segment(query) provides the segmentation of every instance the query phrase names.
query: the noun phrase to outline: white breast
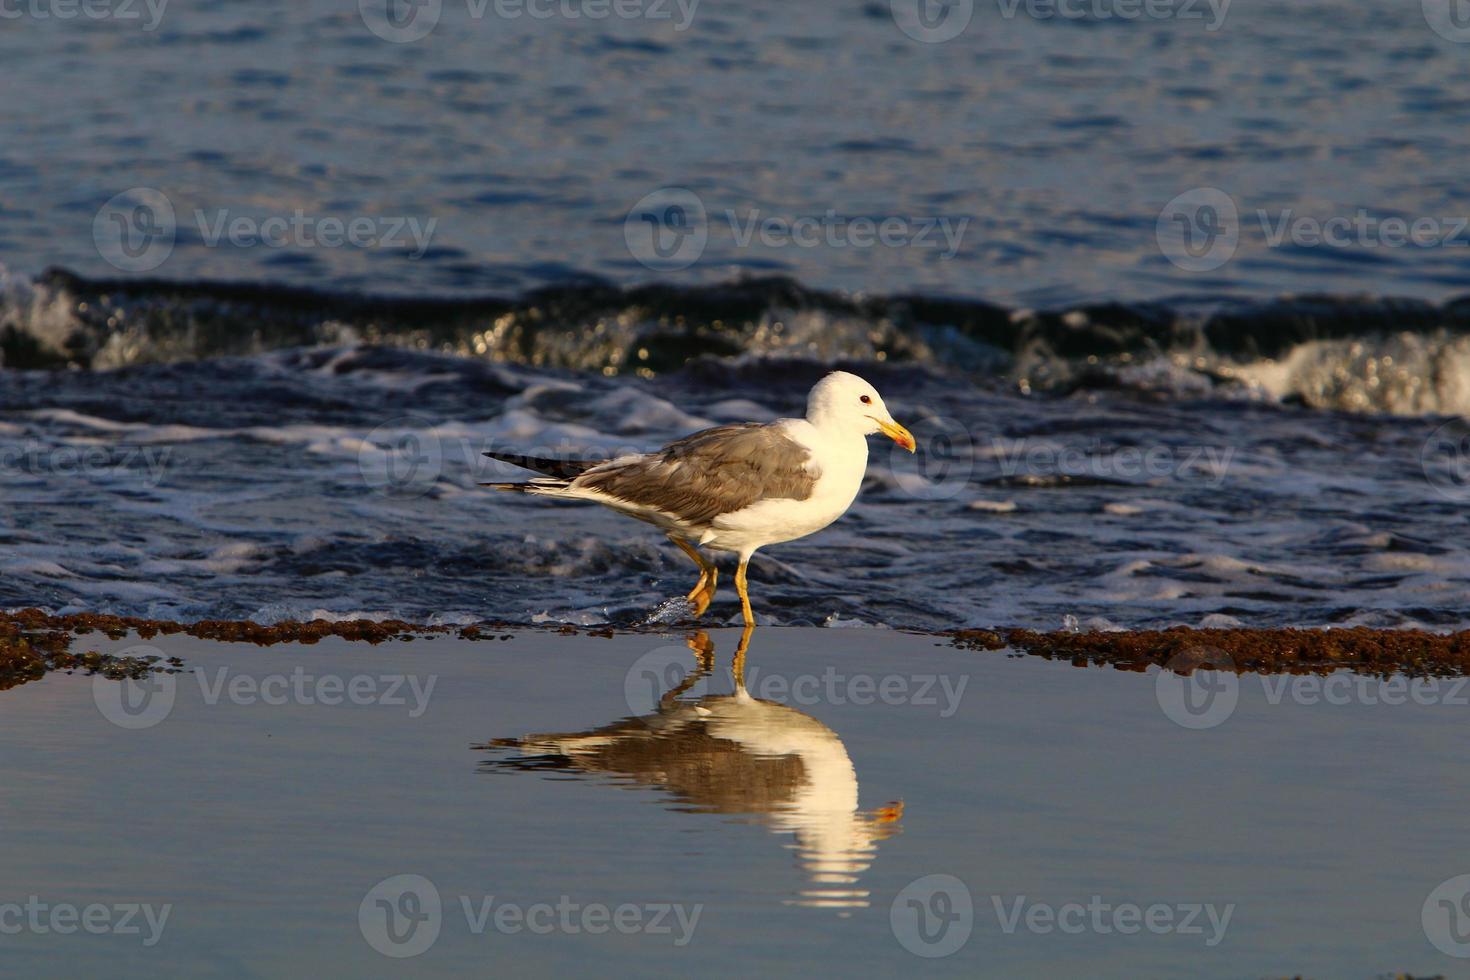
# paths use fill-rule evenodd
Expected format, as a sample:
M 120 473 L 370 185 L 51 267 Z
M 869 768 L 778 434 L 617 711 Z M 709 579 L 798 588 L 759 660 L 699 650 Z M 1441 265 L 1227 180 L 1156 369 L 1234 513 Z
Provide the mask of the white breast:
M 819 474 L 811 495 L 804 500 L 784 499 L 762 500 L 738 511 L 718 517 L 699 543 L 714 549 L 746 554 L 762 546 L 800 538 L 826 527 L 848 510 L 860 489 L 867 465 L 867 440 L 860 436 L 844 439 L 830 439 L 804 419 L 793 419 L 782 422 L 789 437 L 807 447 L 811 453 L 810 468 Z

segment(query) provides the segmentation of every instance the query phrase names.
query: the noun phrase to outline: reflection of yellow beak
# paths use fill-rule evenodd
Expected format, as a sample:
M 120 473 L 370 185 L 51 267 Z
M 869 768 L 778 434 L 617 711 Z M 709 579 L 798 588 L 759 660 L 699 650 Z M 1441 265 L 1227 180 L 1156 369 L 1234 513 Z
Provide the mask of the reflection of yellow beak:
M 878 419 L 874 419 L 882 432 L 911 453 L 916 452 L 916 443 L 913 436 L 907 429 L 895 422 Z

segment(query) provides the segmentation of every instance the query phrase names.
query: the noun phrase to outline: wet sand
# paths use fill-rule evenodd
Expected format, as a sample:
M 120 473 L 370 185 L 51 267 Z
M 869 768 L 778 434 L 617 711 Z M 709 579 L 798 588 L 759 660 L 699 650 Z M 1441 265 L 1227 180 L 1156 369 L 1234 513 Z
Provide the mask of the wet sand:
M 58 621 L 29 615 L 6 619 L 3 645 L 57 668 L 3 695 L 0 823 L 14 845 L 0 864 L 0 902 L 170 908 L 162 930 L 92 936 L 26 929 L 4 937 L 7 961 L 24 975 L 88 972 L 116 975 L 460 975 L 472 971 L 589 974 L 616 958 L 630 972 L 658 975 L 927 970 L 947 975 L 1221 976 L 1451 974 L 1464 963 L 1436 949 L 1435 895 L 1461 873 L 1466 773 L 1462 679 L 1429 677 L 1426 665 L 1451 668 L 1457 646 L 1404 641 L 1406 673 L 1385 677 L 1368 635 L 1353 641 L 1355 671 L 1331 669 L 1318 640 L 1294 639 L 1306 674 L 1249 672 L 1249 638 L 1194 637 L 1237 660 L 1203 702 L 1184 697 L 1185 676 L 1152 667 L 1194 647 L 1170 634 L 1009 635 L 994 653 L 987 638 L 868 630 L 766 628 L 754 632 L 737 687 L 731 669 L 739 633 L 622 633 L 488 628 L 420 631 L 404 624 L 276 626 Z M 598 913 L 622 910 L 637 929 L 595 931 Z M 103 664 L 144 664 L 145 670 L 88 673 L 90 655 Z M 517 919 L 550 908 L 546 933 Z M 1129 930 L 1134 910 L 1164 927 Z

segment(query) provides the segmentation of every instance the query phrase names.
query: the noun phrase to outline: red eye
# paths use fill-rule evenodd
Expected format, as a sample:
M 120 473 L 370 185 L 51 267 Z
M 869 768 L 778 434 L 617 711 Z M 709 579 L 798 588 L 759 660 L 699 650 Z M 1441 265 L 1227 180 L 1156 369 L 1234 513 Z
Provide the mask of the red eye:
M 871 399 L 868 395 L 864 395 L 860 397 L 860 401 L 864 404 L 871 404 Z

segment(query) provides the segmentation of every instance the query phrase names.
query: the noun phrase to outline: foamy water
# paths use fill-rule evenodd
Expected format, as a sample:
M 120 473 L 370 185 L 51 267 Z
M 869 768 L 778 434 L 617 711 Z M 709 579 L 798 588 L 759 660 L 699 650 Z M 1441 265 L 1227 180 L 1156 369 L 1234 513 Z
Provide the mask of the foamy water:
M 489 493 L 475 484 L 518 474 L 479 455 L 492 447 L 588 458 L 649 447 L 708 424 L 797 413 L 823 365 L 787 360 L 712 362 L 653 378 L 613 378 L 380 348 L 327 348 L 104 372 L 2 373 L 0 604 L 184 618 L 398 617 L 449 624 L 496 617 L 516 622 L 630 623 L 667 617 L 660 606 L 688 590 L 695 571 L 656 531 L 599 509 Z M 929 627 L 984 625 L 1340 624 L 1462 626 L 1470 590 L 1460 429 L 1437 418 L 1323 411 L 1255 396 L 1165 397 L 1158 391 L 1084 390 L 1070 397 L 1029 397 L 932 368 L 860 365 L 924 448 L 914 459 L 875 439 L 867 484 L 853 511 L 824 533 L 758 554 L 751 577 L 762 622 Z M 715 623 L 739 616 L 729 589 L 710 612 Z

